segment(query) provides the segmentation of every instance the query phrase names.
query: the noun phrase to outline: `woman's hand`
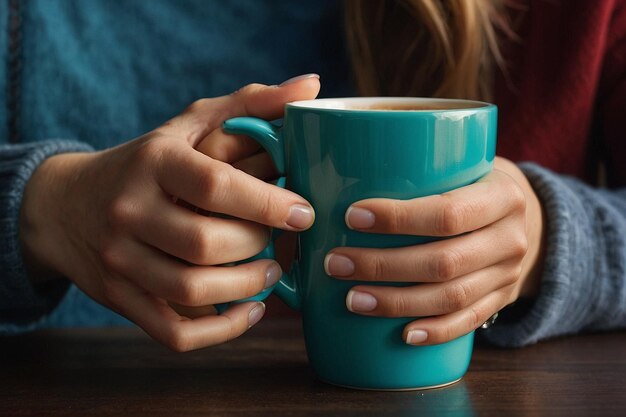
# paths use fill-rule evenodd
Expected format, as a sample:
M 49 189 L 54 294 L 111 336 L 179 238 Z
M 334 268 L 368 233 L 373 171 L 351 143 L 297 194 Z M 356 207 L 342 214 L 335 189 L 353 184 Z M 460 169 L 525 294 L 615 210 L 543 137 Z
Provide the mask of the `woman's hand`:
M 407 343 L 422 345 L 443 343 L 466 334 L 482 325 L 491 316 L 521 296 L 535 296 L 539 288 L 543 222 L 541 205 L 523 173 L 511 161 L 496 157 L 494 171 L 475 183 L 447 193 L 404 201 L 387 199 L 367 199 L 353 204 L 345 214 L 348 227 L 364 232 L 446 237 L 450 238 L 416 246 L 390 249 L 336 248 L 327 255 L 324 265 L 328 274 L 341 279 L 421 283 L 415 286 L 394 287 L 359 285 L 352 288 L 346 299 L 347 308 L 358 314 L 391 317 L 420 317 L 405 327 L 403 337 Z
M 285 102 L 314 98 L 319 90 L 319 81 L 315 76 L 278 86 L 250 85 L 228 96 L 197 101 L 182 113 L 146 135 L 112 149 L 91 154 L 63 154 L 49 158 L 37 170 L 27 185 L 21 213 L 20 234 L 27 267 L 40 279 L 66 276 L 91 297 L 135 322 L 151 336 L 174 350 L 185 351 L 224 342 L 239 336 L 263 316 L 264 304 L 255 302 L 235 304 L 220 316 L 212 315 L 210 305 L 249 297 L 272 285 L 280 278 L 281 270 L 276 261 L 264 260 L 228 267 L 219 265 L 245 259 L 259 253 L 269 242 L 269 226 L 289 230 L 304 230 L 313 223 L 313 210 L 307 201 L 293 193 L 266 183 L 196 149 L 201 142 L 206 146 L 229 142 L 229 147 L 214 148 L 240 157 L 257 152 L 250 141 L 226 140 L 220 124 L 228 118 L 247 115 L 271 119 L 281 117 Z M 206 212 L 226 215 L 204 216 Z

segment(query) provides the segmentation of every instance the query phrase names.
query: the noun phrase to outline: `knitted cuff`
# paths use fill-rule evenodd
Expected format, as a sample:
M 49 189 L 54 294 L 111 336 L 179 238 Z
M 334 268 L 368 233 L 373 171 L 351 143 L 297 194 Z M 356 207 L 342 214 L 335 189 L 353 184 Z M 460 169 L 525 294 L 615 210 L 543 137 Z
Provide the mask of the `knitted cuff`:
M 495 325 L 481 332 L 481 336 L 491 343 L 504 347 L 519 347 L 535 343 L 541 339 L 575 332 L 579 330 L 580 315 L 585 314 L 588 297 L 593 286 L 593 276 L 589 272 L 589 256 L 593 255 L 592 240 L 588 233 L 588 217 L 580 198 L 559 176 L 535 164 L 523 163 L 520 167 L 532 185 L 545 210 L 546 238 L 545 256 L 540 293 L 535 300 L 520 300 L 514 305 L 504 309 Z
M 33 173 L 45 159 L 60 153 L 94 151 L 89 145 L 80 142 L 61 140 L 49 140 L 51 141 L 0 146 L 0 267 L 2 272 L 0 282 L 0 333 L 5 333 L 11 325 L 23 326 L 34 325 L 56 306 L 67 290 L 69 283 L 65 281 L 55 281 L 35 288 L 31 283 L 23 263 L 19 234 L 19 222 L 21 203 L 26 185 Z

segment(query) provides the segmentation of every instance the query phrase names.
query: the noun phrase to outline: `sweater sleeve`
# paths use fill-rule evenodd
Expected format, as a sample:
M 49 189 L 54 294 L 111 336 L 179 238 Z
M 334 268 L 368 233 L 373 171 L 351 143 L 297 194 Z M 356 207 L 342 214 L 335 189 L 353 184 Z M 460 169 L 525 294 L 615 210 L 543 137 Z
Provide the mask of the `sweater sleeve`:
M 525 163 L 520 166 L 528 178 L 545 208 L 547 229 L 546 253 L 540 294 L 532 303 L 521 300 L 513 306 L 505 308 L 495 325 L 481 333 L 488 341 L 502 347 L 518 347 L 534 343 L 542 339 L 586 331 L 597 331 L 626 328 L 626 189 L 611 190 L 593 188 L 576 179 L 555 174 L 534 164 Z
M 84 143 L 64 140 L 49 140 L 51 141 L 0 146 L 0 334 L 29 330 L 37 326 L 58 304 L 70 285 L 68 281 L 55 281 L 34 288 L 27 274 L 22 258 L 19 235 L 19 218 L 22 199 L 26 185 L 32 174 L 45 159 L 59 153 L 93 151 L 91 147 Z
M 596 145 L 599 149 L 606 168 L 606 175 L 609 186 L 616 187 L 626 187 L 626 128 L 624 124 L 624 118 L 626 107 L 626 0 L 618 0 L 616 4 L 611 20 L 606 42 L 607 48 L 604 58 L 602 74 L 598 84 L 596 122 L 600 139 Z

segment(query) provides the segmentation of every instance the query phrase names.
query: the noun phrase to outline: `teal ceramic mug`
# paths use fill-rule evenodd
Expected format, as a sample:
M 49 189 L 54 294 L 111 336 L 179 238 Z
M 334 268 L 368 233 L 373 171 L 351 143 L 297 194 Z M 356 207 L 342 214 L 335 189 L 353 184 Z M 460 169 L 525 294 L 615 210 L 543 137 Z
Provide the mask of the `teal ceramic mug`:
M 402 339 L 403 328 L 415 318 L 385 318 L 360 316 L 347 310 L 345 300 L 348 290 L 363 282 L 338 280 L 330 277 L 324 271 L 324 258 L 331 249 L 341 246 L 364 247 L 398 247 L 424 243 L 434 238 L 399 235 L 369 234 L 348 229 L 344 220 L 346 210 L 353 203 L 366 198 L 408 199 L 441 193 L 472 183 L 491 171 L 495 154 L 497 118 L 497 107 L 488 103 L 458 100 L 411 98 L 346 98 L 302 101 L 286 104 L 282 128 L 258 118 L 234 118 L 225 122 L 223 128 L 228 133 L 248 135 L 258 141 L 271 155 L 279 172 L 286 178 L 287 187 L 307 199 L 315 209 L 317 219 L 310 229 L 299 234 L 299 258 L 273 290 L 290 306 L 302 311 L 305 340 L 310 363 L 322 381 L 353 388 L 394 390 L 430 388 L 449 384 L 460 379 L 469 367 L 473 344 L 473 332 L 444 344 L 429 346 L 408 346 Z

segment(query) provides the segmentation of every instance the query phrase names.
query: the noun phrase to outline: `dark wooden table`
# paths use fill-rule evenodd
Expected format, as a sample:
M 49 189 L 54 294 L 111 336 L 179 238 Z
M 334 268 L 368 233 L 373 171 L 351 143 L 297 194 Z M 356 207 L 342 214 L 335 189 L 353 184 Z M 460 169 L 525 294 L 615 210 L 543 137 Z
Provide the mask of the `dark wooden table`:
M 350 390 L 319 383 L 308 367 L 299 323 L 296 319 L 283 320 L 271 319 L 264 321 L 242 338 L 225 345 L 184 354 L 172 353 L 154 342 L 138 330 L 125 328 L 47 330 L 21 336 L 0 338 L 0 416 L 48 416 L 71 415 L 112 416 L 373 416 L 626 416 L 626 333 L 587 335 L 550 341 L 519 350 L 500 350 L 487 346 L 477 346 L 469 371 L 462 381 L 448 388 L 409 392 L 371 392 Z

